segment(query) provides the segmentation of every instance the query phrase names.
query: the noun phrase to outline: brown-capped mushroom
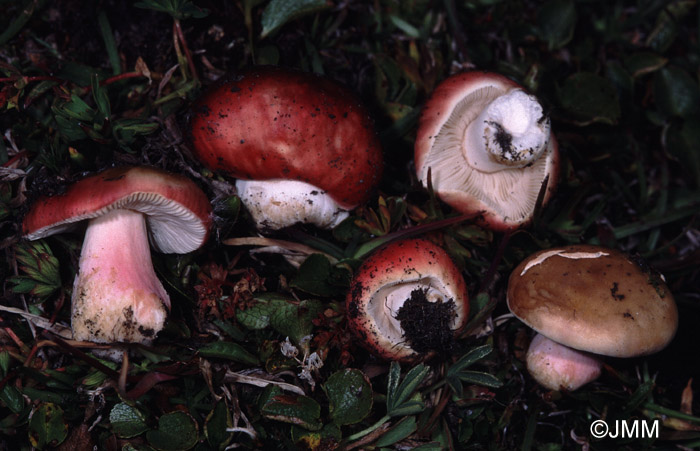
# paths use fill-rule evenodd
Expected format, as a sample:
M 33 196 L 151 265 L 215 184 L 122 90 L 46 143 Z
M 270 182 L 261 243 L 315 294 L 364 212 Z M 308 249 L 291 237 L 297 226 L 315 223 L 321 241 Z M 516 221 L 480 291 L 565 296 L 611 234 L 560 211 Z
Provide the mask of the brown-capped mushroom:
M 392 243 L 378 250 L 362 263 L 354 277 L 346 300 L 347 316 L 351 328 L 371 352 L 386 360 L 415 361 L 425 360 L 438 352 L 445 352 L 453 342 L 455 336 L 465 323 L 469 312 L 468 294 L 463 277 L 446 252 L 440 247 L 426 239 L 411 239 Z
M 348 211 L 366 201 L 380 180 L 383 164 L 381 147 L 367 111 L 354 95 L 344 87 L 323 77 L 298 71 L 274 67 L 255 67 L 235 77 L 222 80 L 200 98 L 193 109 L 190 127 L 192 147 L 195 154 L 207 167 L 238 179 L 236 183 L 238 194 L 260 229 L 279 229 L 301 221 L 325 228 L 332 228 L 348 216 Z
M 170 305 L 170 298 L 154 272 L 149 246 L 149 239 L 153 247 L 162 253 L 187 253 L 198 249 L 207 239 L 211 221 L 211 206 L 205 194 L 190 179 L 143 166 L 108 169 L 72 184 L 64 194 L 39 199 L 31 208 L 23 220 L 23 234 L 30 240 L 40 239 L 75 228 L 82 221 L 88 222 L 72 295 L 72 327 L 74 339 L 103 343 L 150 343 L 163 327 Z
M 678 312 L 672 295 L 660 276 L 652 270 L 618 251 L 598 246 L 584 245 L 574 245 L 540 251 L 522 262 L 510 275 L 507 296 L 508 307 L 515 316 L 540 334 L 561 345 L 572 348 L 572 356 L 579 352 L 616 357 L 633 357 L 651 354 L 663 349 L 674 337 L 678 323 Z M 559 382 L 547 384 L 547 380 L 567 380 L 554 375 L 541 376 L 547 365 L 532 372 L 540 383 L 551 389 L 560 389 Z M 560 383 L 566 388 L 572 390 L 577 386 Z M 528 367 L 535 360 L 528 357 Z
M 511 229 L 524 225 L 531 221 L 541 188 L 546 183 L 543 199 L 544 204 L 550 199 L 556 183 L 558 162 L 558 147 L 550 128 L 550 120 L 536 98 L 510 79 L 494 73 L 475 71 L 452 75 L 437 87 L 423 109 L 415 144 L 415 166 L 418 178 L 427 187 L 429 175 L 434 190 L 441 199 L 463 213 L 479 215 L 482 223 L 495 230 Z

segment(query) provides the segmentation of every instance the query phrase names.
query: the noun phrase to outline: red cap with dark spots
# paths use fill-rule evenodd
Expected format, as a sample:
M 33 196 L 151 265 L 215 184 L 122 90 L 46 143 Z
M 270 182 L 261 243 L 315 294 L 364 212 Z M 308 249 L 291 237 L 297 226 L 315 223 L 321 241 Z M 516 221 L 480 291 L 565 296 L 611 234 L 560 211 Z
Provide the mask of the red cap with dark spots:
M 336 83 L 316 75 L 293 70 L 274 67 L 255 67 L 237 76 L 220 81 L 197 102 L 192 113 L 190 130 L 193 151 L 206 167 L 240 179 L 255 180 L 285 179 L 305 182 L 325 191 L 343 208 L 351 209 L 366 201 L 379 182 L 383 166 L 382 151 L 369 114 L 353 93 Z

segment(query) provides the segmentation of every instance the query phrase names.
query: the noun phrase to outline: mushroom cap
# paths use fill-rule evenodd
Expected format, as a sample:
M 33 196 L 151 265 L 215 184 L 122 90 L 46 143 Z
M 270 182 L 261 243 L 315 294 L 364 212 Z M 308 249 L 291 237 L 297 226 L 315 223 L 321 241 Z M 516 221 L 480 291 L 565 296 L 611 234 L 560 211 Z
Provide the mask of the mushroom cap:
M 63 194 L 41 198 L 33 204 L 23 221 L 23 234 L 31 241 L 73 229 L 80 221 L 95 218 L 115 209 L 127 209 L 140 212 L 146 216 L 150 242 L 155 249 L 164 253 L 185 253 L 193 251 L 202 246 L 207 239 L 211 223 L 211 204 L 202 190 L 192 181 L 182 176 L 147 167 L 121 167 L 108 169 L 72 184 Z
M 480 214 L 479 222 L 493 230 L 506 230 L 526 225 L 532 218 L 538 195 L 544 181 L 548 177 L 543 203 L 550 199 L 556 186 L 559 162 L 557 141 L 552 133 L 543 155 L 531 165 L 520 168 L 513 167 L 494 172 L 482 172 L 471 167 L 464 156 L 462 143 L 468 126 L 490 102 L 499 96 L 523 88 L 515 82 L 501 75 L 488 72 L 473 71 L 452 75 L 437 87 L 424 107 L 420 118 L 415 145 L 415 167 L 418 178 L 427 186 L 429 170 L 433 189 L 443 201 L 464 214 Z
M 190 130 L 193 151 L 205 166 L 233 177 L 250 180 L 291 179 L 311 184 L 326 192 L 343 208 L 351 209 L 366 201 L 379 182 L 383 167 L 383 159 L 380 144 L 368 112 L 353 93 L 337 83 L 313 74 L 275 67 L 255 67 L 238 76 L 223 79 L 198 100 L 191 115 Z
M 541 334 L 563 345 L 584 351 L 615 357 L 630 357 L 651 354 L 664 348 L 674 337 L 678 323 L 678 312 L 672 295 L 659 275 L 618 251 L 598 246 L 584 245 L 573 245 L 540 251 L 523 261 L 511 274 L 507 292 L 508 307 L 515 316 Z
M 346 299 L 346 306 L 349 325 L 362 340 L 365 347 L 378 356 L 387 360 L 412 361 L 423 360 L 432 356 L 433 352 L 419 352 L 412 348 L 403 335 L 403 330 L 396 318 L 399 310 L 414 289 L 427 290 L 426 295 L 431 302 L 445 302 L 454 301 L 454 316 L 449 326 L 455 336 L 466 323 L 469 311 L 469 305 L 466 284 L 460 272 L 444 249 L 425 239 L 409 239 L 392 243 L 378 250 L 365 260 L 355 274 Z
M 526 362 L 528 371 L 539 384 L 551 390 L 559 390 L 563 388 L 570 391 L 576 390 L 582 386 L 598 378 L 601 374 L 602 362 L 594 356 L 588 353 L 579 351 L 551 340 L 538 333 L 532 340 L 526 356 Z

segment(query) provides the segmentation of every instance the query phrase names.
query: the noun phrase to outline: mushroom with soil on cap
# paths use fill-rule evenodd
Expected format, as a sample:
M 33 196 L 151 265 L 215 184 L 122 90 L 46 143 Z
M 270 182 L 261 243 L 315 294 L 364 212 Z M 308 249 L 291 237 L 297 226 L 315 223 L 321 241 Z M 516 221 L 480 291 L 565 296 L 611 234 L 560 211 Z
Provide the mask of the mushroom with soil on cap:
M 362 263 L 354 277 L 346 299 L 346 313 L 350 327 L 360 338 L 366 348 L 383 359 L 407 362 L 415 362 L 427 359 L 436 354 L 448 352 L 456 335 L 465 325 L 469 311 L 468 295 L 465 282 L 459 270 L 441 247 L 424 239 L 411 239 L 392 243 L 378 250 Z
M 169 297 L 154 271 L 148 242 L 162 253 L 189 253 L 201 247 L 207 239 L 211 222 L 211 206 L 204 192 L 192 181 L 184 177 L 145 167 L 125 167 L 108 169 L 74 183 L 63 194 L 42 198 L 33 204 L 23 221 L 23 234 L 32 241 L 70 230 L 83 221 L 88 221 L 79 263 L 79 270 L 73 285 L 71 321 L 74 339 L 102 343 L 115 343 L 120 342 L 149 344 L 163 327 L 170 305 Z
M 565 389 L 574 390 L 600 375 L 600 356 L 633 357 L 651 354 L 663 349 L 674 337 L 678 324 L 678 312 L 673 297 L 659 274 L 616 250 L 590 245 L 573 245 L 540 251 L 522 262 L 512 273 L 509 280 L 507 295 L 508 306 L 513 314 L 544 338 L 535 337 L 526 357 L 528 370 L 539 383 L 552 390 Z
M 437 87 L 423 109 L 415 143 L 415 167 L 419 180 L 427 187 L 429 179 L 434 190 L 443 201 L 465 214 L 480 215 L 481 223 L 495 230 L 513 229 L 531 222 L 541 189 L 546 183 L 542 204 L 546 203 L 552 196 L 556 182 L 558 163 L 558 145 L 550 129 L 550 120 L 535 97 L 525 92 L 521 86 L 506 77 L 493 73 L 475 71 L 452 75 Z
M 384 164 L 380 144 L 367 110 L 349 90 L 334 82 L 316 75 L 274 67 L 255 67 L 236 77 L 222 79 L 196 102 L 190 121 L 190 136 L 193 152 L 209 169 L 237 178 L 236 187 L 239 196 L 260 229 L 276 230 L 301 222 L 314 224 L 323 228 L 333 228 L 349 215 L 348 211 L 365 202 L 379 182 Z

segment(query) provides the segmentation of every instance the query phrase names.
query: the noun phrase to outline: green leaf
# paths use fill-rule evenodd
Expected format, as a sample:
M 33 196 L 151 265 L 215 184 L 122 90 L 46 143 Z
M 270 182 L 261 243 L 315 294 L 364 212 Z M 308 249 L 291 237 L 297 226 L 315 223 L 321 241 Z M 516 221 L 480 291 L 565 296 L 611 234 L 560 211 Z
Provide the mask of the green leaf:
M 499 379 L 492 375 L 488 373 L 473 371 L 462 371 L 456 375 L 462 383 L 463 382 L 474 384 L 481 385 L 493 388 L 497 388 L 502 386 L 503 384 Z
M 351 278 L 350 272 L 344 267 L 331 265 L 330 261 L 322 254 L 312 254 L 303 262 L 299 269 L 297 276 L 292 279 L 290 286 L 300 289 L 308 293 L 320 296 L 326 296 L 343 295 L 350 284 Z
M 64 104 L 60 109 L 60 113 L 65 114 L 69 118 L 75 119 L 79 121 L 92 121 L 95 115 L 95 111 L 84 101 L 76 95 L 72 93 L 70 101 Z M 94 76 L 94 73 L 91 77 L 91 80 Z
M 367 377 L 359 370 L 355 369 L 346 369 L 337 372 L 331 375 L 323 386 L 323 388 L 329 400 L 329 406 L 330 416 L 334 423 L 340 426 L 358 423 L 362 420 L 370 413 L 373 401 L 372 388 L 371 384 Z
M 320 420 L 320 405 L 313 399 L 304 395 L 288 394 L 282 393 L 281 389 L 270 384 L 262 393 L 259 401 L 261 413 L 266 418 L 296 425 L 309 430 L 320 430 L 323 425 Z
M 40 2 L 35 0 L 26 0 L 20 8 L 17 8 L 21 13 L 9 23 L 0 35 L 0 45 L 3 45 L 20 31 L 30 19 L 36 9 L 42 10 L 44 2 Z
M 272 314 L 270 318 L 270 324 L 277 332 L 286 337 L 287 336 L 298 345 L 303 338 L 311 334 L 313 327 L 312 320 L 316 318 L 323 310 L 323 305 L 320 301 L 314 300 L 306 300 L 296 303 L 286 302 L 280 305 Z
M 100 80 L 97 74 L 93 74 L 91 78 L 91 84 L 93 97 L 97 106 L 99 114 L 99 121 L 101 125 L 103 121 L 109 120 L 111 116 L 111 108 L 109 100 L 107 94 L 106 89 L 100 85 Z
M 700 112 L 700 88 L 694 78 L 686 71 L 676 66 L 668 66 L 655 73 L 653 83 L 653 90 L 655 102 L 660 111 L 667 115 L 685 117 Z
M 64 419 L 64 411 L 59 405 L 52 403 L 42 403 L 34 412 L 29 423 L 29 440 L 32 446 L 41 449 L 48 446 L 54 447 L 63 442 L 68 434 L 68 426 Z
M 627 401 L 621 413 L 621 418 L 628 418 L 644 403 L 649 400 L 649 397 L 653 390 L 655 385 L 655 380 L 648 380 L 640 385 L 637 389 Z
M 548 42 L 549 49 L 558 49 L 570 42 L 574 34 L 577 16 L 574 1 L 572 0 L 552 0 L 545 3 L 538 12 L 537 21 L 541 37 Z
M 237 343 L 222 341 L 217 341 L 208 344 L 199 349 L 199 354 L 205 357 L 217 358 L 221 358 L 230 360 L 251 365 L 257 365 L 260 363 L 258 358 L 254 355 L 248 352 L 244 347 Z
M 43 302 L 53 293 L 61 287 L 60 273 L 58 260 L 43 240 L 32 242 L 21 242 L 15 248 L 15 254 L 20 267 L 21 275 L 8 278 L 14 285 L 11 290 L 16 293 L 29 293 L 36 297 L 33 301 L 37 303 Z
M 98 13 L 98 23 L 108 56 L 112 70 L 113 75 L 117 75 L 121 73 L 121 64 L 117 46 L 108 17 L 104 10 Z
M 473 364 L 479 360 L 485 357 L 492 352 L 492 346 L 487 344 L 474 348 L 468 352 L 464 355 L 448 369 L 447 377 L 455 375 Z
M 414 416 L 410 416 L 401 419 L 398 423 L 385 432 L 377 441 L 375 445 L 379 447 L 384 447 L 392 445 L 408 437 L 417 430 L 417 424 Z
M 1 369 L 0 377 L 4 378 L 6 376 L 9 369 L 10 361 L 11 361 L 9 352 L 5 350 L 1 351 L 0 352 L 0 371 Z
M 272 0 L 266 7 L 262 15 L 262 24 L 263 28 L 261 36 L 263 38 L 274 32 L 287 23 L 309 14 L 311 14 L 326 9 L 333 6 L 325 0 Z
M 666 6 L 659 9 L 659 13 L 654 27 L 647 37 L 646 41 L 646 45 L 658 52 L 662 53 L 669 49 L 679 34 L 680 29 L 679 25 L 684 19 L 696 6 L 696 0 L 677 0 L 679 1 L 666 2 Z
M 109 417 L 111 426 L 114 433 L 121 438 L 131 438 L 141 434 L 149 429 L 147 424 L 145 415 L 140 411 L 134 407 L 122 402 L 115 405 L 111 411 Z
M 0 392 L 0 403 L 4 405 L 14 413 L 17 414 L 23 410 L 25 405 L 24 398 L 21 393 L 16 387 L 6 383 Z
M 417 397 L 414 397 L 414 393 L 425 377 L 429 373 L 429 368 L 423 364 L 419 364 L 410 370 L 399 384 L 396 383 L 396 370 L 394 366 L 398 367 L 398 363 L 392 362 L 390 370 L 390 377 L 388 383 L 387 402 L 387 415 L 392 416 L 403 415 L 420 412 L 424 407 L 419 393 L 416 393 Z
M 302 338 L 310 334 L 313 328 L 312 320 L 317 317 L 323 308 L 322 302 L 315 300 L 309 300 L 299 301 L 283 298 L 275 294 L 257 296 L 255 304 L 244 310 L 237 312 L 237 320 L 244 326 L 250 329 L 263 329 L 270 326 L 283 336 L 287 336 L 298 344 Z
M 204 433 L 208 442 L 213 448 L 221 450 L 227 446 L 233 437 L 233 432 L 227 432 L 226 429 L 233 427 L 233 424 L 230 411 L 223 399 L 218 401 L 207 417 L 204 426 Z
M 597 122 L 609 124 L 616 124 L 621 114 L 619 102 L 616 90 L 610 81 L 592 73 L 581 72 L 573 75 L 566 79 L 564 85 L 559 92 L 559 97 L 562 107 L 569 113 L 582 125 Z
M 269 296 L 257 296 L 253 305 L 243 310 L 237 312 L 236 317 L 237 320 L 240 324 L 249 329 L 256 330 L 263 329 L 269 326 L 270 322 L 270 317 L 282 302 L 288 302 L 285 300 L 272 298 Z
M 175 411 L 161 416 L 158 421 L 158 429 L 149 431 L 146 435 L 149 444 L 158 450 L 171 451 L 187 450 L 195 446 L 198 440 L 198 429 L 197 422 L 188 413 L 181 411 Z
M 175 19 L 182 20 L 190 17 L 197 18 L 202 18 L 207 16 L 209 12 L 207 9 L 201 8 L 198 7 L 188 0 L 146 0 L 144 1 L 137 2 L 133 5 L 139 8 L 150 9 L 155 11 L 164 12 L 171 15 Z
M 415 27 L 403 19 L 395 15 L 390 15 L 389 18 L 392 23 L 404 33 L 410 37 L 416 39 L 420 38 L 420 31 Z

